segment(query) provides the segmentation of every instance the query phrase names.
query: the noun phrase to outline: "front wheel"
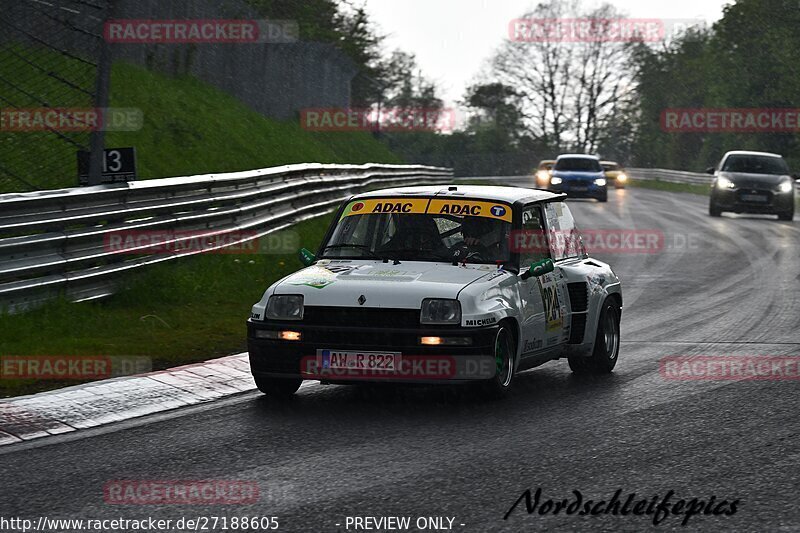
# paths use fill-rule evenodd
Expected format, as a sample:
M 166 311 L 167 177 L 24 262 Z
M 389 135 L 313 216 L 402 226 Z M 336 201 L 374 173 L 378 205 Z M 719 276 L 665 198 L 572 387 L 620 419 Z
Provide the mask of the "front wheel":
M 292 396 L 300 387 L 302 383 L 302 379 L 296 378 L 283 378 L 261 377 L 255 377 L 255 382 L 258 389 L 266 395 L 275 398 L 287 398 Z
M 784 221 L 792 221 L 794 216 L 794 208 L 791 209 L 785 212 L 781 213 L 778 214 L 778 219 Z
M 569 365 L 572 371 L 579 374 L 599 374 L 610 373 L 616 364 L 618 358 L 620 343 L 620 308 L 613 300 L 607 299 L 604 303 L 599 317 L 596 337 L 593 351 L 590 357 L 572 356 L 568 358 Z
M 712 217 L 720 217 L 722 213 L 721 209 L 718 208 L 716 204 L 712 199 L 709 204 L 709 215 Z
M 514 375 L 514 365 L 516 350 L 516 343 L 512 332 L 509 327 L 505 325 L 501 325 L 497 333 L 494 346 L 495 363 L 496 373 L 494 377 L 481 383 L 482 391 L 485 396 L 491 398 L 500 398 L 506 395 L 511 388 Z

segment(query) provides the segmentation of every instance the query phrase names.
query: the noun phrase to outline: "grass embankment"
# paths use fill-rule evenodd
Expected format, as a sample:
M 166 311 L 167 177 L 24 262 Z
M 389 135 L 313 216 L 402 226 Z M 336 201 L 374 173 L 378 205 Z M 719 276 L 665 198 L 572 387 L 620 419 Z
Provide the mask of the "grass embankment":
M 134 132 L 113 131 L 106 133 L 106 147 L 136 146 L 139 178 L 143 179 L 245 170 L 288 164 L 313 162 L 354 164 L 371 162 L 402 163 L 402 159 L 367 132 L 309 132 L 300 127 L 299 120 L 282 122 L 266 118 L 226 93 L 191 77 L 168 77 L 133 65 L 120 63 L 113 66 L 112 77 L 111 107 L 141 109 L 144 120 L 143 128 Z M 0 165 L 42 190 L 77 186 L 76 147 L 51 133 L 17 132 L 0 132 Z M 71 108 L 91 107 L 89 96 L 75 97 L 66 105 L 57 100 L 65 91 L 54 79 L 40 74 L 21 76 L 14 70 L 14 62 L 0 60 L 0 77 L 16 80 L 17 90 L 0 85 L 0 101 L 13 101 L 20 108 L 39 108 L 42 104 L 35 99 L 21 101 L 26 95 L 49 95 L 60 106 Z M 67 59 L 49 52 L 20 49 L 20 53 L 58 72 L 70 73 L 74 67 Z M 30 190 L 23 183 L 0 172 L 0 193 Z

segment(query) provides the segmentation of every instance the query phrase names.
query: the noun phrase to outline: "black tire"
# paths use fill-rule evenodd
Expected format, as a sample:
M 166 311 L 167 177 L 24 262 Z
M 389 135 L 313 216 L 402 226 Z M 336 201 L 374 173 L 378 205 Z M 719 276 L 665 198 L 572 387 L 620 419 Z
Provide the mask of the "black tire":
M 261 377 L 255 377 L 255 382 L 258 389 L 267 396 L 274 398 L 289 398 L 298 390 L 301 385 L 303 380 L 299 378 L 283 378 Z
M 607 193 L 598 198 L 598 199 L 601 203 L 605 203 L 609 200 L 608 199 Z
M 480 383 L 482 395 L 487 398 L 494 399 L 502 398 L 508 394 L 513 384 L 514 372 L 514 366 L 516 355 L 517 344 L 512 331 L 507 324 L 501 324 L 499 329 L 495 338 L 495 356 L 497 373 L 492 379 L 486 380 Z
M 793 208 L 788 211 L 781 213 L 778 214 L 778 219 L 784 221 L 792 221 L 794 216 L 794 208 Z
M 720 217 L 722 213 L 721 209 L 718 208 L 716 204 L 712 199 L 709 204 L 709 215 L 712 217 Z
M 596 337 L 592 354 L 588 357 L 578 356 L 572 356 L 568 358 L 570 369 L 577 374 L 601 374 L 610 373 L 615 366 L 618 359 L 620 343 L 620 308 L 614 300 L 606 299 L 599 317 Z

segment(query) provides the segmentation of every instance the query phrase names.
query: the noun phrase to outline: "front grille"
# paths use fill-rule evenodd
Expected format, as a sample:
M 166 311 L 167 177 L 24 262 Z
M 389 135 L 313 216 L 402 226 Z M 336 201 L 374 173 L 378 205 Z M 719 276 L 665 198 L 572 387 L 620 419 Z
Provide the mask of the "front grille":
M 568 289 L 572 312 L 579 312 L 586 311 L 588 307 L 588 290 L 587 283 L 583 282 L 579 282 L 575 283 L 568 283 Z
M 744 188 L 737 191 L 737 200 L 742 203 L 746 203 L 766 205 L 772 203 L 773 197 L 773 192 L 769 190 L 750 188 Z M 755 201 L 746 197 L 753 195 L 761 196 L 765 197 L 765 201 Z
M 378 328 L 420 328 L 419 320 L 420 311 L 416 309 L 397 309 L 354 307 L 305 306 L 302 324 L 314 326 L 340 326 Z

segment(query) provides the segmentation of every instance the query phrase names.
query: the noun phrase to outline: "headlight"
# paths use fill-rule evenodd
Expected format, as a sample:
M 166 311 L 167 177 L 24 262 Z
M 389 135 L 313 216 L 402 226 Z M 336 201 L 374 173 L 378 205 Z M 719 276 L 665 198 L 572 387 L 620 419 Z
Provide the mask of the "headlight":
M 598 186 L 606 186 L 607 182 L 608 181 L 604 178 L 597 178 L 599 179 L 595 179 L 594 183 Z
M 625 173 L 621 173 L 616 177 L 617 181 L 623 182 L 627 180 L 627 177 Z
M 539 170 L 536 175 L 536 176 L 538 180 L 543 182 L 548 180 L 549 178 L 549 172 L 546 170 Z
M 562 179 L 559 177 L 551 177 L 550 181 L 552 185 L 553 184 L 557 184 L 555 185 L 562 183 Z
M 269 300 L 266 311 L 266 317 L 271 319 L 282 320 L 302 320 L 304 311 L 304 302 L 303 295 L 272 295 Z
M 727 178 L 721 176 L 721 177 L 718 178 L 717 183 L 717 187 L 723 189 L 727 188 L 730 189 L 734 188 L 735 186 L 733 182 Z
M 792 182 L 782 182 L 779 186 L 778 190 L 782 193 L 787 193 L 792 192 L 792 191 L 794 187 Z
M 460 324 L 461 320 L 461 309 L 459 300 L 425 298 L 421 307 L 421 316 L 420 320 L 422 324 Z

